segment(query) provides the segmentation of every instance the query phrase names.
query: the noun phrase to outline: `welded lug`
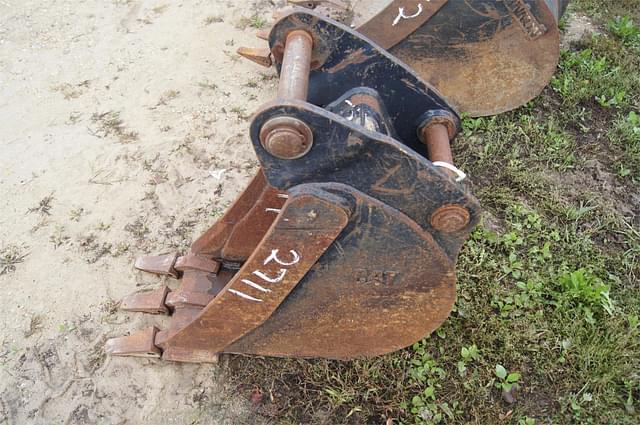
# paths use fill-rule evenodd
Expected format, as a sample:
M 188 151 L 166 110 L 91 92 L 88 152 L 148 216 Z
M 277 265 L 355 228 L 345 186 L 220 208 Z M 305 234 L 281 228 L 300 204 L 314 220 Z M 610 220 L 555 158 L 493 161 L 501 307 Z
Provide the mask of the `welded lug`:
M 122 311 L 137 312 L 151 314 L 169 314 L 170 311 L 165 302 L 169 293 L 171 292 L 167 285 L 152 291 L 142 292 L 133 294 L 123 299 L 120 307 Z
M 150 327 L 129 336 L 114 338 L 107 341 L 105 347 L 105 351 L 108 355 L 115 356 L 133 357 L 156 358 L 161 358 L 162 352 L 155 344 L 155 340 L 158 329 L 155 327 Z

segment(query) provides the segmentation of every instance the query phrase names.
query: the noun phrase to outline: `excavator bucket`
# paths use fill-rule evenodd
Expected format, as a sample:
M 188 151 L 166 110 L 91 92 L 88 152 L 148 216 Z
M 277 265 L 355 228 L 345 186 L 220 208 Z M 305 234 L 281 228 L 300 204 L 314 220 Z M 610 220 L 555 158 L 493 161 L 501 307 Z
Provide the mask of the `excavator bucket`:
M 253 117 L 249 134 L 262 169 L 221 219 L 192 244 L 189 253 L 140 258 L 135 266 L 140 270 L 179 279 L 178 289 L 164 287 L 127 297 L 120 306 L 130 312 L 172 315 L 167 329 L 149 328 L 138 333 L 108 341 L 106 349 L 110 355 L 152 357 L 184 362 L 213 362 L 221 352 L 284 357 L 314 357 L 346 359 L 380 355 L 407 347 L 434 331 L 447 319 L 455 301 L 455 265 L 460 249 L 479 220 L 480 207 L 463 183 L 467 176 L 455 166 L 449 145 L 460 129 L 460 115 L 455 106 L 424 78 L 425 70 L 416 71 L 386 50 L 391 46 L 377 44 L 357 30 L 326 16 L 318 2 L 295 2 L 308 8 L 297 7 L 282 13 L 268 34 L 261 34 L 269 43 L 268 49 L 241 49 L 240 53 L 262 65 L 275 65 L 280 77 L 277 99 L 263 106 Z M 461 5 L 500 3 L 508 11 L 510 2 L 467 2 L 407 2 L 432 15 L 412 31 L 422 31 L 437 15 L 436 4 L 443 11 L 454 5 L 454 13 L 462 13 Z M 398 17 L 388 13 L 390 30 L 411 21 L 408 5 Z M 438 82 L 462 72 L 466 62 L 453 60 Z M 343 2 L 329 2 L 357 19 L 369 8 L 361 6 L 355 15 Z M 497 19 L 496 13 L 479 8 L 472 13 Z M 505 28 L 518 21 L 514 15 L 500 23 Z M 405 34 L 396 47 L 408 42 L 411 34 Z M 371 2 L 369 7 L 373 11 L 385 2 Z M 494 87 L 488 86 L 487 98 L 492 98 Z M 511 89 L 514 79 L 502 82 Z M 528 7 L 532 17 L 539 9 Z

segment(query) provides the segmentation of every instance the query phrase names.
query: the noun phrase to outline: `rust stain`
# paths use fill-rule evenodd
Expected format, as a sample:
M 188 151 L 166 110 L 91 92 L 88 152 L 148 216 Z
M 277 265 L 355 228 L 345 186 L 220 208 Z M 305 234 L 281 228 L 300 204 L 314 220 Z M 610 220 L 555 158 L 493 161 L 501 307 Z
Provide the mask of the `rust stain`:
M 342 62 L 329 69 L 326 70 L 326 72 L 332 74 L 341 71 L 349 66 L 354 65 L 361 64 L 367 61 L 371 57 L 366 54 L 365 48 L 361 48 L 349 55 L 349 59 Z
M 404 185 L 405 182 L 400 179 L 402 178 L 397 176 L 398 172 L 402 169 L 402 165 L 399 164 L 394 167 L 390 168 L 388 172 L 372 186 L 372 189 L 380 193 L 390 194 L 397 195 L 407 195 L 413 193 L 414 189 L 413 185 L 409 186 Z M 388 183 L 394 180 L 398 182 L 399 188 L 385 187 Z

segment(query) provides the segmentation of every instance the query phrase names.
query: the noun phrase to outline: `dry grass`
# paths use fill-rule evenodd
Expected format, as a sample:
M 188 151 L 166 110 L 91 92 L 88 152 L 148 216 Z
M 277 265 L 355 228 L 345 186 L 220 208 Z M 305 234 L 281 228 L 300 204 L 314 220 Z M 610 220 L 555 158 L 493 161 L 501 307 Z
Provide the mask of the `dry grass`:
M 0 249 L 0 275 L 11 273 L 15 271 L 18 264 L 22 263 L 29 254 L 24 246 L 22 246 L 11 244 Z

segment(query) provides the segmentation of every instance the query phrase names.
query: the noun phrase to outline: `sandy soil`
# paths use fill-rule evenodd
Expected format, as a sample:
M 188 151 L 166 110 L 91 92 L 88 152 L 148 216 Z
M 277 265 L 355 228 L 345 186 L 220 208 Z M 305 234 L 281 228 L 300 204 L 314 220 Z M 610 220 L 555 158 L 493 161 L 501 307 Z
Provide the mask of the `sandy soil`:
M 222 368 L 209 365 L 179 365 L 146 360 L 107 358 L 103 351 L 104 340 L 153 324 L 164 325 L 164 318 L 129 315 L 117 311 L 116 301 L 133 291 L 159 286 L 161 279 L 135 272 L 131 264 L 136 255 L 183 249 L 212 223 L 245 186 L 258 167 L 246 133 L 248 115 L 275 93 L 274 73 L 241 60 L 234 53 L 239 45 L 260 45 L 246 21 L 257 11 L 267 19 L 273 6 L 255 7 L 247 2 L 212 0 L 171 2 L 159 0 L 0 0 L 0 250 L 4 263 L 0 277 L 0 424 L 59 424 L 191 423 L 222 424 L 259 423 L 245 400 L 226 387 Z
M 595 32 L 598 30 L 589 17 L 575 13 L 570 15 L 566 22 L 566 26 L 563 33 L 561 41 L 561 48 L 565 49 L 569 49 L 572 43 L 578 42 L 584 37 Z

